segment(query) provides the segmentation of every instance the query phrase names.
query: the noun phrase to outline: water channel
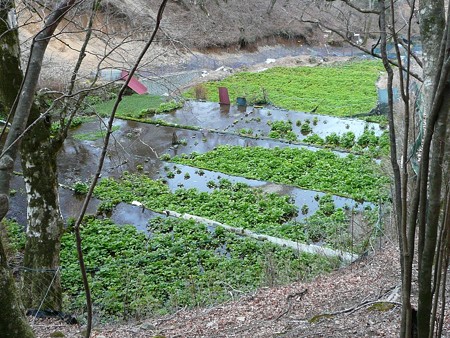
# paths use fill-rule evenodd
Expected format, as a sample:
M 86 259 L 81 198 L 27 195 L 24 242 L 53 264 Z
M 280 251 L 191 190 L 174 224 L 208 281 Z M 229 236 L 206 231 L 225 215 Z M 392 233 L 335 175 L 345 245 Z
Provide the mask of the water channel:
M 320 149 L 310 146 L 289 143 L 264 137 L 246 137 L 236 133 L 242 128 L 252 128 L 257 135 L 266 136 L 271 128 L 266 122 L 281 120 L 289 120 L 293 121 L 317 118 L 317 122 L 313 127 L 313 132 L 323 137 L 333 132 L 340 133 L 351 131 L 358 137 L 367 128 L 373 129 L 378 136 L 382 131 L 378 125 L 354 119 L 337 118 L 283 110 L 270 107 L 261 108 L 229 106 L 226 110 L 217 103 L 189 101 L 183 108 L 172 113 L 159 115 L 154 117 L 172 123 L 201 127 L 200 131 L 176 128 L 125 120 L 116 120 L 113 137 L 102 173 L 103 177 L 112 176 L 117 177 L 125 171 L 143 173 L 153 179 L 164 179 L 172 191 L 181 188 L 195 188 L 201 191 L 210 191 L 207 182 L 212 181 L 217 182 L 224 177 L 232 182 L 241 182 L 264 190 L 290 196 L 300 210 L 304 204 L 308 206 L 308 214 L 299 213 L 297 220 L 314 213 L 318 208 L 317 196 L 325 195 L 320 192 L 305 190 L 290 186 L 232 176 L 206 170 L 200 172 L 195 168 L 159 160 L 162 154 L 178 155 L 191 153 L 195 151 L 201 153 L 209 151 L 220 145 L 259 146 L 268 148 L 279 147 L 306 147 L 312 150 Z M 102 145 L 102 139 L 91 141 L 79 141 L 76 136 L 95 132 L 104 128 L 104 121 L 94 121 L 84 124 L 72 132 L 59 155 L 59 182 L 65 186 L 70 186 L 78 181 L 87 182 L 95 172 Z M 119 204 L 110 217 L 119 224 L 133 224 L 141 230 L 145 230 L 148 219 L 156 215 L 152 212 L 133 205 Z M 12 199 L 12 208 L 9 215 L 24 225 L 26 205 L 22 177 L 14 178 L 13 188 L 19 192 Z M 76 217 L 81 207 L 82 199 L 70 190 L 61 188 L 60 193 L 61 208 L 65 217 Z M 350 199 L 338 196 L 333 197 L 337 207 L 364 208 L 367 204 L 362 205 Z M 87 212 L 95 213 L 98 201 L 93 200 Z M 294 121 L 293 129 L 301 141 L 302 134 Z M 179 142 L 178 146 L 173 144 L 174 132 Z M 174 173 L 174 177 L 167 177 L 168 172 Z M 341 151 L 340 156 L 348 155 Z M 186 180 L 186 172 L 190 178 Z

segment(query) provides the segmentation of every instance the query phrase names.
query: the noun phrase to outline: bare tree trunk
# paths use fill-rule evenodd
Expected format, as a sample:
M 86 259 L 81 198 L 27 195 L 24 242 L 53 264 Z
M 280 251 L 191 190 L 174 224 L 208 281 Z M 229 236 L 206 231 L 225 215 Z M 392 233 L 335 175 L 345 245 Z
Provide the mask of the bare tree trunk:
M 0 239 L 0 283 L 1 287 L 0 296 L 1 311 L 0 322 L 0 337 L 5 338 L 25 338 L 34 337 L 34 335 L 25 316 L 18 292 L 11 272 L 8 267 L 2 242 Z
M 10 17 L 14 11 L 14 1 L 7 1 L 4 5 L 0 7 L 0 64 L 0 115 L 8 116 L 13 106 L 23 78 L 20 66 L 20 44 L 17 29 L 13 27 Z M 13 157 L 10 156 L 6 155 L 0 157 L 0 192 L 2 201 L 0 211 L 0 221 L 4 218 L 8 210 L 9 196 L 9 191 L 10 187 L 9 182 L 13 164 Z M 2 139 L 3 139 L 5 128 L 2 132 Z
M 26 308 L 61 311 L 62 307 L 62 293 L 60 275 L 57 270 L 60 265 L 60 243 L 64 225 L 59 206 L 56 156 L 60 146 L 54 146 L 50 137 L 51 122 L 41 118 L 28 132 L 23 139 L 21 145 L 21 159 L 27 195 L 27 238 L 24 259 L 24 265 L 27 269 L 23 273 L 22 299 Z M 30 117 L 30 122 L 36 121 L 40 114 L 34 107 Z
M 22 295 L 24 304 L 27 308 L 62 311 L 62 289 L 59 271 L 60 259 L 61 237 L 64 229 L 64 221 L 60 211 L 58 192 L 57 154 L 61 148 L 66 137 L 70 122 L 80 106 L 83 99 L 87 93 L 80 95 L 77 101 L 66 100 L 61 119 L 67 116 L 67 123 L 61 124 L 58 135 L 51 135 L 51 121 L 46 119 L 39 120 L 40 114 L 33 106 L 30 118 L 29 125 L 33 125 L 22 140 L 21 151 L 22 168 L 27 192 L 27 238 L 24 259 L 24 265 L 27 269 L 24 273 Z M 93 0 L 92 5 L 92 11 L 86 29 L 86 35 L 84 43 L 79 53 L 78 60 L 72 75 L 67 95 L 72 96 L 80 67 L 86 54 L 86 49 L 92 33 L 92 27 L 99 0 Z
M 450 101 L 448 98 L 450 94 L 450 86 L 445 84 L 448 80 L 448 66 L 446 62 L 448 55 L 448 39 L 442 40 L 448 33 L 448 22 L 446 26 L 444 0 L 435 1 L 425 0 L 420 2 L 420 26 L 424 59 L 424 108 L 428 113 L 422 160 L 420 167 L 420 183 L 419 190 L 421 195 L 420 202 L 419 233 L 418 246 L 419 278 L 418 323 L 418 331 L 419 337 L 428 337 L 433 334 L 430 330 L 433 296 L 432 286 L 433 268 L 435 262 L 437 235 L 439 231 L 439 219 L 442 214 L 443 166 L 442 168 L 445 145 L 448 141 L 446 134 L 446 125 L 448 118 Z
M 427 198 L 428 205 L 426 219 L 426 225 L 424 228 L 422 242 L 422 251 L 420 257 L 420 273 L 418 277 L 419 281 L 418 314 L 418 329 L 420 337 L 428 337 L 429 335 L 432 305 L 433 299 L 432 286 L 433 268 L 435 261 L 437 242 L 437 238 L 440 222 L 440 217 L 442 213 L 442 199 L 441 195 L 443 188 L 443 161 L 445 145 L 449 142 L 446 133 L 446 126 L 448 118 L 448 112 L 450 108 L 450 86 L 447 85 L 445 93 L 446 97 L 440 110 L 441 111 L 437 120 L 431 150 L 430 172 L 429 185 L 429 192 Z
M 0 10 L 0 75 L 2 78 L 0 81 L 0 114 L 8 116 L 12 108 L 22 80 L 22 73 L 20 67 L 20 54 L 18 32 L 12 21 L 14 10 L 14 1 L 3 1 Z M 2 240 L 0 238 L 0 302 L 1 306 L 0 327 L 0 337 L 7 337 L 22 338 L 35 337 L 29 325 L 22 305 L 20 296 L 15 284 L 15 281 L 7 264 L 6 255 L 4 251 Z M 4 156 L 0 158 L 0 221 L 5 217 L 9 207 L 9 199 L 10 177 L 13 167 L 13 159 L 9 156 Z M 5 80 L 10 78 L 10 82 Z
M 44 27 L 33 39 L 32 48 L 23 83 L 19 86 L 23 75 L 20 70 L 20 54 L 17 30 L 13 25 L 13 19 L 14 1 L 2 1 L 0 9 L 0 35 L 2 40 L 0 44 L 0 65 L 6 69 L 1 72 L 0 100 L 14 112 L 14 116 L 0 156 L 0 221 L 5 217 L 8 210 L 10 182 L 14 161 L 17 155 L 19 142 L 28 122 L 45 51 L 49 41 L 58 25 L 66 13 L 75 4 L 76 0 L 60 1 L 46 19 Z M 2 314 L 0 318 L 0 337 L 32 337 L 33 335 L 24 315 L 18 293 L 15 287 L 14 281 L 7 265 L 3 247 L 0 247 L 0 283 L 0 300 L 2 308 Z M 16 93 L 20 93 L 16 104 L 12 104 L 16 99 Z M 3 111 L 9 109 L 4 107 Z

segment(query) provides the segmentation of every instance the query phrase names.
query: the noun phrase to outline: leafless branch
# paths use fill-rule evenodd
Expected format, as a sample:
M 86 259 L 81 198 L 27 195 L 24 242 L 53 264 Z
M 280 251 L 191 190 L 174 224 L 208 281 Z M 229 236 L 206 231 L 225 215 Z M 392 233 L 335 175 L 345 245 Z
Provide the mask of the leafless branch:
M 137 69 L 145 54 L 148 50 L 153 42 L 158 31 L 166 5 L 169 0 L 163 0 L 159 8 L 156 22 L 154 30 L 149 40 L 141 52 L 132 69 L 130 70 L 129 75 L 118 94 L 116 101 L 111 113 L 108 123 L 108 127 L 103 146 L 96 173 L 89 188 L 79 215 L 75 223 L 74 227 L 77 243 L 77 250 L 79 257 L 80 265 L 80 269 L 82 273 L 83 281 L 85 288 L 88 310 L 88 314 L 92 314 L 92 305 L 90 299 L 90 290 L 83 258 L 83 254 L 81 244 L 80 226 L 82 222 L 89 203 L 92 197 L 94 189 L 101 174 L 105 158 L 106 158 L 107 150 L 112 131 L 113 124 L 117 110 L 126 88 Z M 92 327 L 92 318 L 90 321 L 88 315 L 88 321 L 86 331 L 86 338 L 89 338 Z
M 366 14 L 375 14 L 379 15 L 380 13 L 380 11 L 375 9 L 370 9 L 364 8 L 357 6 L 350 0 L 339 0 L 344 3 L 348 6 L 352 8 L 361 13 Z M 332 0 L 330 1 L 334 1 L 336 0 Z M 331 0 L 326 0 L 329 1 Z
M 301 22 L 313 24 L 321 26 L 328 30 L 329 30 L 336 34 L 349 44 L 354 47 L 369 55 L 371 55 L 377 58 L 382 59 L 382 55 L 374 52 L 352 41 L 344 34 L 340 31 L 330 26 L 316 20 L 312 20 L 301 18 Z M 418 74 L 410 70 L 410 75 L 420 82 L 423 81 L 422 77 Z M 407 69 L 398 65 L 398 63 L 390 59 L 387 61 L 393 66 L 398 67 L 404 71 L 407 71 Z

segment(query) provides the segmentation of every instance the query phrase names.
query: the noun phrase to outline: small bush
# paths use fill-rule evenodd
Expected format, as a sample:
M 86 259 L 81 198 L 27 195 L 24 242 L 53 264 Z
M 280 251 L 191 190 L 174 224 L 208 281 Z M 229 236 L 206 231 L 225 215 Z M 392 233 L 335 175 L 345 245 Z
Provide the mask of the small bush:
M 277 131 L 270 131 L 268 135 L 271 138 L 276 139 L 280 139 L 281 137 L 280 133 Z
M 301 132 L 304 136 L 305 135 L 309 134 L 312 130 L 312 129 L 309 123 L 305 122 L 306 123 L 302 124 L 301 128 Z
M 378 138 L 373 130 L 369 130 L 366 128 L 363 133 L 359 138 L 357 141 L 358 145 L 364 148 L 370 146 L 377 146 L 378 144 Z
M 83 195 L 87 194 L 87 193 L 89 189 L 89 185 L 86 183 L 79 181 L 77 181 L 73 186 L 73 187 L 75 194 Z
M 312 144 L 323 145 L 325 142 L 321 137 L 316 134 L 313 134 L 303 139 L 303 142 L 310 144 Z
M 162 154 L 160 157 L 160 160 L 163 161 L 169 161 L 171 158 L 170 154 L 164 153 L 166 154 Z
M 107 200 L 105 200 L 100 203 L 97 209 L 97 213 L 102 214 L 102 213 L 106 214 L 111 213 L 117 203 L 113 201 Z
M 331 133 L 330 135 L 326 136 L 325 141 L 326 144 L 335 146 L 339 146 L 340 144 L 340 136 L 335 133 Z
M 194 94 L 196 99 L 199 100 L 206 100 L 207 96 L 207 91 L 205 86 L 203 85 L 205 84 L 197 84 L 194 88 Z
M 244 135 L 251 135 L 253 134 L 253 130 L 249 128 L 243 128 L 239 130 L 238 133 Z
M 290 131 L 286 133 L 285 138 L 290 141 L 297 141 L 297 135 L 292 131 Z
M 344 134 L 343 134 L 341 138 L 340 145 L 344 148 L 350 149 L 354 146 L 355 142 L 355 134 L 352 132 L 348 132 Z

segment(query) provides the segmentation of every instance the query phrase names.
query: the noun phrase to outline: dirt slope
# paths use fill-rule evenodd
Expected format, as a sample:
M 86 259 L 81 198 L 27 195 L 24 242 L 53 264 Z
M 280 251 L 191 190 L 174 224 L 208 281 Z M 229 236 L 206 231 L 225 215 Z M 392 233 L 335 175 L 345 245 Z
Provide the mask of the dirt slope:
M 196 0 L 179 0 L 169 2 L 165 12 L 162 27 L 174 41 L 189 47 L 223 47 L 232 46 L 245 47 L 245 45 L 267 37 L 280 36 L 294 38 L 303 38 L 310 43 L 315 42 L 321 34 L 317 34 L 310 26 L 300 23 L 299 19 L 306 2 L 302 0 L 293 2 L 282 0 L 277 1 L 271 10 L 270 7 L 271 1 L 263 0 L 218 0 L 214 1 Z M 105 12 L 115 14 L 116 17 L 127 18 L 132 25 L 139 25 L 145 28 L 152 25 L 148 18 L 148 14 L 154 18 L 160 1 L 156 0 L 121 1 L 109 0 L 103 7 Z

